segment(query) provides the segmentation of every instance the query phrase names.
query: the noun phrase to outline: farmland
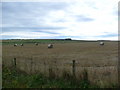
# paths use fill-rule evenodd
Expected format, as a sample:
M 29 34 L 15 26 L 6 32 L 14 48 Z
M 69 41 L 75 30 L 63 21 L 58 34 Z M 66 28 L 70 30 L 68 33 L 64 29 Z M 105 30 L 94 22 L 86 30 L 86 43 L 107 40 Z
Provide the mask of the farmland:
M 42 74 L 45 76 L 53 78 L 59 78 L 64 76 L 67 77 L 73 76 L 79 80 L 84 76 L 82 74 L 85 70 L 87 73 L 87 77 L 91 84 L 97 84 L 101 86 L 102 87 L 107 87 L 114 84 L 115 85 L 117 84 L 118 76 L 117 72 L 118 54 L 118 42 L 109 41 L 105 41 L 105 45 L 100 47 L 99 42 L 95 41 L 74 41 L 54 40 L 3 40 L 2 53 L 2 61 L 5 66 L 9 66 L 9 67 L 14 65 L 13 59 L 15 58 L 16 60 L 16 68 L 25 72 L 29 74 L 41 73 Z M 52 49 L 48 49 L 47 47 L 48 43 L 53 43 L 54 47 Z M 73 69 L 73 60 L 75 60 L 75 62 L 74 71 Z M 37 47 L 34 43 L 36 42 L 40 44 Z M 24 43 L 24 46 L 23 47 L 18 44 L 23 43 Z M 19 45 L 16 47 L 14 47 L 15 42 L 16 43 Z

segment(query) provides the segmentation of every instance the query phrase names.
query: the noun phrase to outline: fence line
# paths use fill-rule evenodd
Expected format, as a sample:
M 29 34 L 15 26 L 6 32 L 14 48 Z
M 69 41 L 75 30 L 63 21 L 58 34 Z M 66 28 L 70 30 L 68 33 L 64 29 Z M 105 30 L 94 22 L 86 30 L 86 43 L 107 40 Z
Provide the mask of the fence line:
M 34 61 L 35 58 L 32 57 L 28 58 L 26 56 L 25 60 L 23 57 L 19 58 L 20 57 L 15 57 L 12 59 L 12 63 L 14 63 L 10 65 L 12 65 L 16 68 L 17 66 L 17 68 L 25 71 L 26 72 L 31 73 L 41 73 L 46 75 L 46 73 L 48 77 L 53 77 L 53 78 L 58 76 L 58 77 L 63 75 L 64 71 L 67 71 L 66 75 L 67 74 L 74 76 L 72 77 L 77 79 L 81 77 L 78 75 L 83 74 L 85 75 L 83 75 L 84 79 L 86 79 L 90 78 L 91 81 L 95 79 L 94 76 L 99 75 L 97 78 L 104 81 L 107 80 L 106 78 L 110 78 L 107 82 L 110 80 L 112 80 L 111 76 L 112 77 L 113 76 L 117 76 L 116 73 L 118 68 L 116 67 L 118 66 L 109 66 L 93 67 L 95 66 L 91 67 L 87 67 L 79 66 L 77 60 L 71 60 L 71 62 L 62 62 L 61 61 L 62 65 L 59 64 L 60 60 L 59 62 L 57 61 L 48 61 L 48 62 L 43 60 L 43 61 L 36 58 L 36 61 L 35 59 Z M 115 80 L 113 77 L 113 81 L 116 83 L 117 82 L 116 78 L 118 77 L 115 77 Z M 104 80 L 103 77 L 105 77 L 105 78 Z M 23 69 L 20 68 L 23 67 Z M 86 70 L 86 72 L 83 71 Z M 27 66 L 25 65 L 28 64 Z M 5 63 L 7 63 L 6 61 Z M 24 64 L 25 63 L 27 64 Z M 67 65 L 68 64 L 70 65 Z M 30 69 L 30 72 L 29 71 Z M 85 73 L 82 73 L 83 72 Z M 88 78 L 85 78 L 86 77 Z

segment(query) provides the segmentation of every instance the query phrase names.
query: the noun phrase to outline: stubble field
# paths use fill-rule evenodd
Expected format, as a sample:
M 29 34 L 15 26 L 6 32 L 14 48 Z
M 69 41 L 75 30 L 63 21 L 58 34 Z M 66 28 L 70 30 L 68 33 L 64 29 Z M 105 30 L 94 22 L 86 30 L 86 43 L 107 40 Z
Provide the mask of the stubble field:
M 83 77 L 82 73 L 84 72 L 82 71 L 87 71 L 88 75 L 88 77 L 87 75 L 89 81 L 94 84 L 98 84 L 102 87 L 107 86 L 111 84 L 117 84 L 118 76 L 117 72 L 118 54 L 118 42 L 105 42 L 105 45 L 100 47 L 99 42 L 74 42 L 70 43 L 54 43 L 54 47 L 50 49 L 47 48 L 47 43 L 42 44 L 42 43 L 37 46 L 36 47 L 34 43 L 29 44 L 25 43 L 23 47 L 19 45 L 16 47 L 15 48 L 13 44 L 6 44 L 2 46 L 2 54 L 3 64 L 7 66 L 11 66 L 14 65 L 13 59 L 16 58 L 16 67 L 23 71 L 27 72 L 28 73 L 41 73 L 46 76 L 57 77 L 68 77 L 74 73 L 74 74 L 77 79 L 78 80 L 82 78 Z M 73 71 L 73 60 L 75 60 L 75 64 L 74 68 L 75 68 Z

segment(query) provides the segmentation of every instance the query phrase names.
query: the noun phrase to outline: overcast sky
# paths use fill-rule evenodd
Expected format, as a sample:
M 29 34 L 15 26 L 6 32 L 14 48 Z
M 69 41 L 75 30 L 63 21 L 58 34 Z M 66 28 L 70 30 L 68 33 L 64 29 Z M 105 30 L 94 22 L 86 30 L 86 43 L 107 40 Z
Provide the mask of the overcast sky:
M 66 2 L 65 3 L 65 0 L 62 2 L 2 2 L 2 12 L 2 38 L 5 39 L 59 39 L 70 38 L 78 40 L 96 40 L 100 39 L 105 40 L 118 40 L 118 1 L 120 0 L 78 0 Z

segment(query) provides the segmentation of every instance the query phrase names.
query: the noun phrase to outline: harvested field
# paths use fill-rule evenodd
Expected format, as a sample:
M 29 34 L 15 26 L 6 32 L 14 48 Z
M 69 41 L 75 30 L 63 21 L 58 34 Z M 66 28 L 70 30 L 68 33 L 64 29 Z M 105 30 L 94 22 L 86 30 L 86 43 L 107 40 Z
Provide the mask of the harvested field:
M 47 46 L 48 45 L 47 43 L 43 44 L 42 43 L 37 46 L 34 45 L 34 43 L 27 44 L 26 42 L 22 48 L 19 44 L 16 48 L 13 44 L 7 44 L 3 45 L 2 50 L 3 48 L 2 52 L 3 64 L 7 66 L 11 66 L 15 63 L 13 63 L 13 59 L 16 58 L 16 67 L 28 73 L 41 73 L 45 75 L 45 76 L 58 77 L 65 77 L 71 75 L 73 75 L 73 60 L 75 60 L 75 69 L 74 74 L 75 76 L 78 80 L 82 78 L 82 73 L 86 70 L 88 74 L 88 76 L 87 76 L 90 82 L 94 84 L 98 84 L 102 87 L 108 86 L 111 84 L 115 84 L 116 86 L 118 79 L 117 73 L 118 53 L 118 42 L 105 42 L 105 45 L 100 47 L 99 42 L 73 42 L 71 43 L 54 43 L 54 48 L 48 49 Z

